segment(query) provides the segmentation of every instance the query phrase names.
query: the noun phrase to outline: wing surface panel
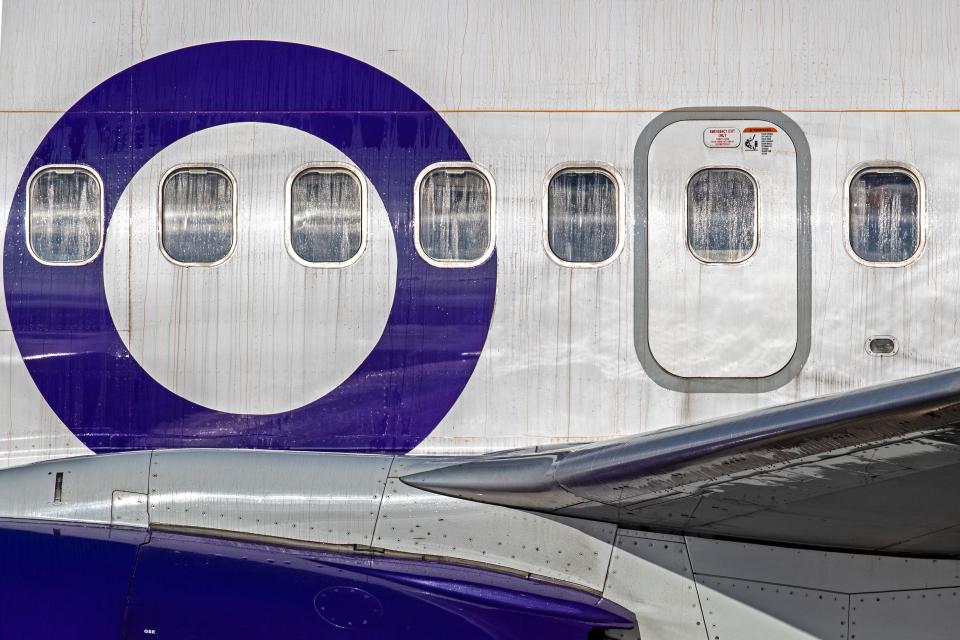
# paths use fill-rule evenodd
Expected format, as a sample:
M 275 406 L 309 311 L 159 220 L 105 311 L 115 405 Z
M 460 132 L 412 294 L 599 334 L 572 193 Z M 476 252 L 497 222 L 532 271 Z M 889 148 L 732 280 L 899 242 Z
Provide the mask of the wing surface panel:
M 855 550 L 926 555 L 960 556 L 960 500 L 956 500 L 956 487 L 960 487 L 960 370 L 955 369 L 898 382 L 617 440 L 543 451 L 509 452 L 406 476 L 404 481 L 420 488 L 472 500 L 616 523 L 630 528 Z

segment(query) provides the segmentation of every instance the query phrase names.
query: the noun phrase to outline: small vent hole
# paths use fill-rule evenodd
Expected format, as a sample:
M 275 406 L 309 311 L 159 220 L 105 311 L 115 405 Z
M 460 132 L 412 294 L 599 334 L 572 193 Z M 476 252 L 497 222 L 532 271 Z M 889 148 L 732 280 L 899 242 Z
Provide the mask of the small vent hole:
M 867 352 L 871 355 L 881 357 L 887 357 L 895 355 L 899 351 L 899 346 L 895 337 L 891 336 L 875 336 L 868 339 L 866 344 Z
M 55 478 L 54 496 L 53 501 L 54 503 L 58 503 L 62 502 L 62 494 L 63 472 L 57 472 Z

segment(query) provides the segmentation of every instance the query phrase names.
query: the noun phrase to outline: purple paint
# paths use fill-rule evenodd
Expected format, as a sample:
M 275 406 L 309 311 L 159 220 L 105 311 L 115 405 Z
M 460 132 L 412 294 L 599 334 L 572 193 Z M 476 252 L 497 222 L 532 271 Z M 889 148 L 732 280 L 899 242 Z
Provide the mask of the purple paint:
M 148 531 L 80 524 L 22 520 L 0 520 L 0 638 L 99 640 L 121 638 L 126 602 L 139 547 L 148 540 Z
M 472 373 L 484 345 L 493 309 L 496 284 L 496 255 L 480 267 L 438 270 L 416 256 L 412 234 L 412 202 L 415 177 L 433 162 L 470 160 L 465 148 L 440 116 L 412 90 L 371 66 L 335 52 L 297 44 L 262 41 L 233 41 L 189 47 L 142 62 L 104 81 L 68 110 L 43 139 L 24 171 L 12 204 L 4 247 L 4 277 L 7 308 L 21 355 L 40 392 L 61 420 L 90 448 L 98 452 L 153 448 L 208 447 L 406 452 L 427 436 L 453 405 Z M 296 128 L 323 139 L 343 152 L 363 171 L 383 200 L 395 235 L 398 265 L 394 301 L 383 335 L 364 362 L 338 388 L 301 408 L 271 415 L 227 414 L 186 400 L 153 380 L 128 352 L 109 314 L 104 287 L 102 255 L 86 266 L 50 268 L 33 260 L 25 248 L 24 217 L 26 182 L 36 168 L 53 163 L 87 164 L 104 178 L 107 228 L 119 197 L 136 172 L 165 147 L 196 131 L 237 122 L 271 123 Z
M 584 640 L 594 628 L 631 628 L 632 615 L 618 605 L 573 588 L 477 568 L 427 561 L 325 551 L 157 531 L 135 530 L 91 524 L 0 520 L 0 638 L 68 638 L 79 640 L 113 638 L 174 638 L 186 640 L 261 640 L 265 638 L 304 639 L 398 640 L 432 638 L 469 640 L 550 638 L 554 640 Z
M 554 640 L 584 640 L 594 628 L 631 628 L 631 614 L 619 606 L 573 588 L 475 568 L 421 560 L 384 558 L 376 555 L 345 554 L 155 531 L 139 555 L 127 619 L 128 637 L 145 628 L 154 629 L 158 637 L 246 640 L 269 638 L 349 638 L 357 640 L 448 638 L 467 640 L 550 638 Z

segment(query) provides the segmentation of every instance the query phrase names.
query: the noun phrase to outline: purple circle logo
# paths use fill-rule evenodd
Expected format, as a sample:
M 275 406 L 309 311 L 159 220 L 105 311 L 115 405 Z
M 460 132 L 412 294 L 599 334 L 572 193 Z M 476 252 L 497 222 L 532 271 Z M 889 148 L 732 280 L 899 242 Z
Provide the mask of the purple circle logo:
M 96 452 L 151 448 L 210 447 L 406 452 L 424 439 L 450 409 L 472 374 L 485 342 L 493 310 L 496 285 L 496 255 L 480 266 L 460 270 L 431 267 L 415 253 L 412 222 L 414 180 L 425 167 L 439 161 L 469 161 L 467 151 L 439 114 L 407 86 L 365 63 L 331 51 L 303 45 L 265 41 L 232 41 L 190 47 L 146 60 L 104 81 L 68 110 L 44 137 L 23 173 L 12 203 L 4 245 L 5 296 L 12 329 L 27 369 L 50 407 L 80 440 Z M 338 148 L 363 171 L 384 202 L 397 245 L 396 292 L 382 336 L 367 357 L 340 386 L 300 408 L 267 415 L 226 413 L 184 399 L 153 379 L 129 353 L 110 315 L 104 286 L 102 254 L 88 264 L 68 267 L 46 266 L 29 256 L 24 229 L 27 180 L 37 168 L 51 164 L 91 165 L 104 180 L 106 237 L 112 213 L 123 190 L 140 168 L 164 148 L 187 135 L 215 126 L 244 122 L 272 123 L 303 130 Z

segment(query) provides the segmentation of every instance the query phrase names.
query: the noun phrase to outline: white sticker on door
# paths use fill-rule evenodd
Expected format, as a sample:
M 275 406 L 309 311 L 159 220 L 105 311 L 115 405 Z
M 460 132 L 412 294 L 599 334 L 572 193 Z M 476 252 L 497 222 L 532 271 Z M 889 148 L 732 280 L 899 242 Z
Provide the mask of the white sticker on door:
M 749 127 L 744 129 L 744 133 L 747 137 L 744 146 L 747 151 L 759 151 L 761 155 L 769 155 L 773 150 L 773 135 L 777 133 L 777 129 L 773 127 Z
M 741 140 L 741 133 L 738 128 L 730 127 L 712 127 L 704 130 L 703 135 L 703 140 L 705 145 L 710 148 L 735 148 L 739 147 Z

